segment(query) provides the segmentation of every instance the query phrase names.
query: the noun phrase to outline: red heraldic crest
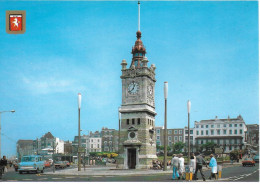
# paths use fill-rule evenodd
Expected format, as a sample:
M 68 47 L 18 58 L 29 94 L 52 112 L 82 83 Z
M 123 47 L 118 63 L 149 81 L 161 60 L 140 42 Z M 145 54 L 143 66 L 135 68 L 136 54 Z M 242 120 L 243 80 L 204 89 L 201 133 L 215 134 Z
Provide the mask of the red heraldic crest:
M 9 19 L 10 27 L 10 31 L 21 31 L 22 29 L 22 15 L 10 15 Z

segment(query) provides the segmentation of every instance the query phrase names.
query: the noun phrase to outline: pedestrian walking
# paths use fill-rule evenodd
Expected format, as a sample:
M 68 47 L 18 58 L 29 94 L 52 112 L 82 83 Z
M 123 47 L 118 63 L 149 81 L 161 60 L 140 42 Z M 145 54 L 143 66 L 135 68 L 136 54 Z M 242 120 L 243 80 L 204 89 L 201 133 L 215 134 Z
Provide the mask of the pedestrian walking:
M 6 156 L 2 156 L 4 157 L 0 160 L 0 180 L 2 178 L 2 174 L 4 174 L 7 169 L 7 161 Z
M 193 156 L 196 164 L 196 157 L 194 153 L 193 152 L 191 156 Z
M 192 157 L 191 155 L 190 160 L 190 165 L 189 163 L 190 167 L 194 168 L 193 169 L 193 176 L 195 174 L 196 166 L 196 161 L 193 155 Z
M 173 167 L 173 172 L 172 179 L 174 180 L 178 178 L 179 178 L 178 169 L 179 162 L 179 158 L 174 154 L 173 154 L 171 162 L 171 166 Z
M 211 180 L 212 177 L 216 179 L 217 179 L 217 162 L 212 153 L 210 156 L 211 157 L 209 165 L 210 168 L 211 166 L 211 174 L 209 178 Z
M 205 161 L 202 155 L 200 154 L 196 156 L 196 170 L 194 175 L 194 179 L 197 180 L 198 180 L 197 176 L 197 172 L 200 171 L 200 173 L 203 179 L 203 181 L 206 181 L 205 176 L 203 173 L 202 169 L 203 165 L 206 165 L 207 168 L 207 166 Z
M 179 167 L 177 168 L 179 168 L 178 172 L 179 170 L 179 175 L 178 179 L 184 179 L 182 180 L 186 179 L 184 177 L 185 168 L 184 165 L 184 161 L 183 154 L 179 154 Z

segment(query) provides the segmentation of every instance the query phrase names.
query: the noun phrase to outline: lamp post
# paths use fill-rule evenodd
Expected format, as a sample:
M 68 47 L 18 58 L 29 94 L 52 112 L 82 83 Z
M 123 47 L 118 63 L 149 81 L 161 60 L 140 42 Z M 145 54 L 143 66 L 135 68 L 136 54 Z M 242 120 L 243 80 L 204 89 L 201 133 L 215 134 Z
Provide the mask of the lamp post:
M 119 126 L 118 137 L 118 154 L 119 152 L 120 138 L 120 134 L 121 128 L 120 124 L 121 118 L 121 114 L 119 110 L 118 111 Z M 120 107 L 119 108 L 120 110 Z
M 16 110 L 11 110 L 9 111 L 0 111 L 0 158 L 2 158 L 1 155 L 1 114 L 6 112 L 10 112 L 14 113 L 15 111 Z
M 58 145 L 58 143 L 56 144 L 56 139 L 54 136 L 53 141 L 53 152 L 52 156 L 53 164 L 52 162 L 53 168 L 53 173 L 55 173 L 55 160 L 54 162 L 55 158 L 54 160 L 54 154 L 56 150 L 56 146 Z
M 190 113 L 191 103 L 189 99 L 187 103 L 188 117 L 188 164 L 190 161 Z
M 167 159 L 166 161 L 167 155 L 167 104 L 168 88 L 168 82 L 164 82 L 164 90 L 165 106 L 165 115 L 164 119 L 165 117 L 164 128 L 164 169 L 162 170 L 166 171 L 167 169 Z
M 81 95 L 82 94 L 78 93 L 78 171 L 81 171 L 81 155 L 80 150 L 81 152 L 80 147 L 81 142 L 80 138 L 81 140 L 80 135 L 80 117 L 81 101 Z

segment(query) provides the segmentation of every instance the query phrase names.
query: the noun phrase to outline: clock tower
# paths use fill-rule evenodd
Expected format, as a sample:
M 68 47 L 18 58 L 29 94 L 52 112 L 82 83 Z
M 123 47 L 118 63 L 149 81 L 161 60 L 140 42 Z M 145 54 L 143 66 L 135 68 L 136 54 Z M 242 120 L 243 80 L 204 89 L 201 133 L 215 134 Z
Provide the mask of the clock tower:
M 141 32 L 139 29 L 136 34 L 137 35 L 137 39 L 132 49 L 132 60 L 128 69 L 126 60 L 122 60 L 122 73 L 121 77 L 122 83 L 122 104 L 119 110 L 121 114 L 121 126 L 119 146 L 119 158 L 117 159 L 119 167 L 125 169 L 149 169 L 152 165 L 152 160 L 157 159 L 156 152 L 155 129 L 155 117 L 156 113 L 155 111 L 154 92 L 156 79 L 155 78 L 155 65 L 153 64 L 148 68 L 148 60 L 145 56 L 146 54 L 146 50 L 141 40 Z

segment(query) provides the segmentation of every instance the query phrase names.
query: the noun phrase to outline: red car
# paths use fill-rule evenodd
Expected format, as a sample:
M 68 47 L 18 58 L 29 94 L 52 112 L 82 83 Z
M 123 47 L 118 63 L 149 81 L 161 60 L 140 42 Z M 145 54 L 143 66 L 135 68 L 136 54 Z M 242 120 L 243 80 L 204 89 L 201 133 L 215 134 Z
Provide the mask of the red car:
M 242 161 L 242 164 L 244 167 L 248 165 L 255 166 L 255 161 L 251 158 L 244 158 L 246 159 Z
M 44 163 L 45 168 L 46 167 L 50 167 L 51 166 L 50 162 L 46 160 Z

